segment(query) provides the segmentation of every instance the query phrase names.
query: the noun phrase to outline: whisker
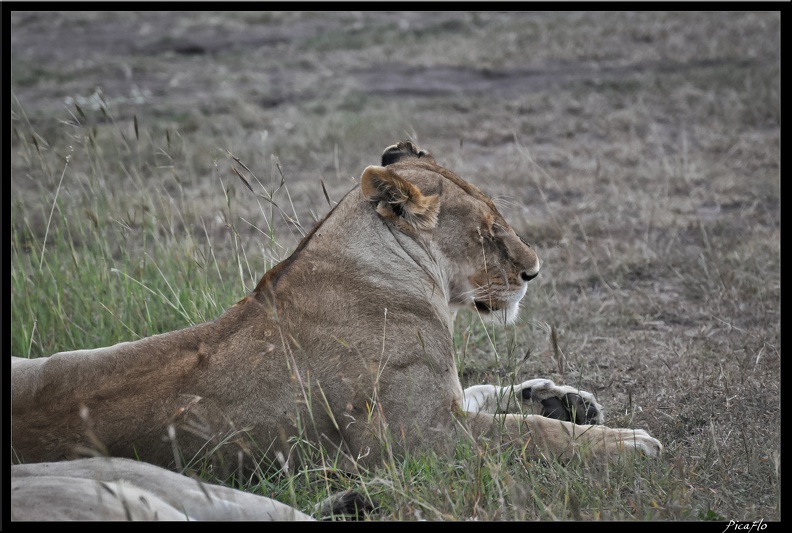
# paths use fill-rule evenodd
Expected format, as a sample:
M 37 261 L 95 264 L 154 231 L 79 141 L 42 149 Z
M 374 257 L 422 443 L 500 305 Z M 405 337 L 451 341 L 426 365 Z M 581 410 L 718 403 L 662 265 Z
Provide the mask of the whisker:
M 515 197 L 506 195 L 502 195 L 493 197 L 492 200 L 496 207 L 501 208 L 510 208 L 518 206 L 523 206 L 524 204 Z

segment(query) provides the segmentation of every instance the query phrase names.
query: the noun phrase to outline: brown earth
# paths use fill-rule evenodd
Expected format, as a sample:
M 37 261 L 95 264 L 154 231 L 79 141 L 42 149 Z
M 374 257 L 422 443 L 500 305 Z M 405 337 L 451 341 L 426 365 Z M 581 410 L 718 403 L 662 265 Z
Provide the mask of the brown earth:
M 117 155 L 122 165 L 137 159 L 141 182 L 170 191 L 176 184 L 195 193 L 185 201 L 184 224 L 203 235 L 202 216 L 218 212 L 226 201 L 218 194 L 217 175 L 237 185 L 237 197 L 250 204 L 224 150 L 232 152 L 268 184 L 279 179 L 271 158 L 276 155 L 288 183 L 295 214 L 306 228 L 329 209 L 319 182 L 321 177 L 332 201 L 346 192 L 366 165 L 376 163 L 383 147 L 408 136 L 436 155 L 439 161 L 496 198 L 507 220 L 532 241 L 545 265 L 529 293 L 515 348 L 477 342 L 459 347 L 469 383 L 510 374 L 549 377 L 595 391 L 612 420 L 645 428 L 665 443 L 670 463 L 688 474 L 693 518 L 780 519 L 780 15 L 776 12 L 520 12 L 386 12 L 269 13 L 205 12 L 11 13 L 12 201 L 48 206 L 41 187 L 53 190 L 59 176 L 23 157 L 27 122 L 51 151 L 64 158 L 71 142 L 61 133 L 68 122 L 96 128 L 98 138 L 112 136 L 111 126 L 133 140 L 137 125 L 146 131 L 134 151 Z M 177 134 L 183 147 L 167 171 L 157 158 Z M 91 174 L 85 162 L 75 161 L 64 194 Z M 133 199 L 134 187 L 112 169 L 105 179 Z M 46 219 L 30 210 L 31 231 L 43 235 Z M 208 232 L 224 243 L 223 221 L 209 222 Z M 260 233 L 242 224 L 242 238 L 253 243 Z M 462 336 L 480 339 L 473 325 Z

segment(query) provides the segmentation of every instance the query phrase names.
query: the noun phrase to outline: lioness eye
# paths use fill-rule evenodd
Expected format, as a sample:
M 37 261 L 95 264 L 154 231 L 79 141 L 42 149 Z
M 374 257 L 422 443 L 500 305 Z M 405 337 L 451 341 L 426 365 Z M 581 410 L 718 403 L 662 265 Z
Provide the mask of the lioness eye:
M 530 247 L 532 246 L 524 239 L 518 234 L 519 235 L 517 235 L 521 242 L 527 246 Z

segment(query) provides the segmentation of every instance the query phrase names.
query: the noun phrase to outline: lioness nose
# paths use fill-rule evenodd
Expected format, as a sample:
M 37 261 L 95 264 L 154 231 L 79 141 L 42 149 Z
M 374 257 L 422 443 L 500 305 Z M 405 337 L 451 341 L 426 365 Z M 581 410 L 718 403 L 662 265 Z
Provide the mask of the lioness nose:
M 527 282 L 535 278 L 538 274 L 538 269 L 536 272 L 532 274 L 527 271 L 522 271 L 520 274 L 521 279 L 525 282 Z
M 527 282 L 533 279 L 537 276 L 539 272 L 541 267 L 541 263 L 537 260 L 533 267 L 520 271 L 520 277 L 522 281 Z

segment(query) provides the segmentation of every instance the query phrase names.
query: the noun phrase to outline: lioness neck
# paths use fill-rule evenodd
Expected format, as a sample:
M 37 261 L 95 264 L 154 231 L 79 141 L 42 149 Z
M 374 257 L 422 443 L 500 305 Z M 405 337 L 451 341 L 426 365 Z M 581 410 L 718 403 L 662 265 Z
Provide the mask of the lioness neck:
M 437 316 L 450 331 L 452 324 L 451 313 L 449 309 L 443 262 L 432 253 L 431 243 L 419 234 L 407 235 L 394 228 L 380 218 L 373 209 L 361 209 L 355 204 L 366 201 L 357 189 L 353 189 L 336 207 L 301 243 L 295 252 L 264 276 L 251 296 L 273 308 L 273 318 L 292 310 L 301 316 L 294 316 L 295 320 L 315 321 L 330 324 L 357 319 L 362 316 L 381 316 L 391 300 L 387 295 L 393 290 L 414 295 L 416 305 L 430 305 Z M 409 298 L 399 298 L 400 301 L 410 302 Z

